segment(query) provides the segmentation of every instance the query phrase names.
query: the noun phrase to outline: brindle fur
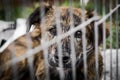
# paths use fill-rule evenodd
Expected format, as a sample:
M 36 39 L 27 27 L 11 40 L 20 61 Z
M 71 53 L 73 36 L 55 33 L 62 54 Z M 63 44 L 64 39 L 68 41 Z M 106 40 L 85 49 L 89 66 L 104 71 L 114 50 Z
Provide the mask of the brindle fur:
M 53 31 L 53 32 L 50 30 L 57 26 L 55 22 L 56 20 L 54 15 L 55 7 L 53 7 L 49 5 L 45 5 L 45 20 L 46 18 L 45 24 L 46 22 L 45 26 L 42 26 L 41 23 L 41 19 L 40 14 L 43 13 L 39 11 L 40 9 L 41 8 L 36 9 L 30 16 L 28 22 L 30 25 L 28 26 L 34 25 L 35 27 L 35 28 L 32 32 L 28 33 L 31 36 L 28 36 L 32 39 L 29 41 L 26 40 L 26 36 L 27 34 L 22 36 L 20 37 L 12 43 L 1 53 L 0 54 L 0 67 L 1 65 L 0 74 L 0 80 L 12 80 L 14 77 L 12 71 L 14 70 L 10 67 L 12 66 L 4 66 L 4 68 L 1 66 L 4 64 L 10 60 L 11 60 L 12 56 L 10 55 L 14 55 L 14 57 L 18 57 L 25 54 L 28 49 L 27 44 L 31 45 L 31 48 L 34 48 L 40 45 L 41 45 L 41 40 L 43 40 L 43 38 L 41 34 L 41 28 L 45 27 L 44 40 L 48 41 L 54 38 L 56 38 L 55 37 L 57 33 Z M 86 43 L 88 47 L 90 45 L 94 48 L 90 51 L 91 53 L 87 58 L 87 76 L 88 80 L 96 80 L 95 78 L 96 74 L 95 69 L 95 59 L 94 34 L 94 21 L 87 26 L 86 27 Z M 43 52 L 41 51 L 36 54 L 30 57 L 34 58 L 33 59 L 33 63 L 35 80 L 36 80 L 38 76 L 40 79 L 41 80 L 45 80 L 45 65 L 44 63 Z M 70 30 L 70 21 L 71 23 L 69 8 L 65 7 L 61 7 L 59 8 L 60 12 L 60 23 L 62 31 L 63 34 L 69 30 Z M 30 80 L 30 77 L 28 64 L 27 60 L 29 59 L 24 59 L 18 63 L 15 64 L 17 68 L 17 75 L 19 80 Z M 82 18 L 81 11 L 82 11 L 81 9 L 73 8 L 73 24 L 75 27 L 82 23 L 81 22 L 81 16 Z M 84 71 L 83 60 L 76 68 L 76 80 L 84 80 Z M 50 75 L 50 79 L 53 80 L 60 80 L 58 71 L 56 67 L 53 66 L 49 68 Z M 61 41 L 62 47 L 67 53 L 71 54 L 71 52 L 69 52 L 70 48 L 70 36 L 67 37 Z M 76 38 L 74 38 L 75 46 L 76 57 L 80 55 L 80 52 L 82 52 L 82 40 L 80 40 Z M 102 78 L 103 64 L 102 58 L 100 50 L 99 49 L 98 58 L 98 64 L 99 68 L 98 70 L 100 79 Z M 67 70 L 63 72 L 65 72 L 65 79 L 63 80 L 72 80 L 72 69 Z M 98 25 L 99 33 L 99 46 L 102 42 L 102 30 L 103 28 L 102 23 L 99 27 Z M 57 48 L 56 43 L 55 43 L 48 48 L 48 54 L 52 55 L 51 54 L 52 50 L 56 50 Z M 85 20 L 87 20 L 92 17 L 90 12 L 85 11 Z M 58 52 L 54 52 L 54 55 L 58 54 Z M 106 29 L 107 30 L 106 33 L 108 37 L 108 30 Z M 12 54 L 12 49 L 15 52 L 13 53 Z M 63 56 L 64 54 L 64 50 L 62 54 Z M 82 35 L 78 36 L 81 38 Z M 28 30 L 30 29 L 29 27 Z

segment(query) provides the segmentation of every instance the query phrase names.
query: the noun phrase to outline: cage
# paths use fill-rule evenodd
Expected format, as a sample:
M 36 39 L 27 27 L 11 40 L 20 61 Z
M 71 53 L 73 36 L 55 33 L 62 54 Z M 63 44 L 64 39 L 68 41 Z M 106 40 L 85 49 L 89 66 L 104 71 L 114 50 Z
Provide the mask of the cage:
M 1 34 L 0 41 L 0 80 L 119 80 L 120 76 L 119 64 L 120 50 L 120 42 L 119 44 L 120 36 L 120 7 L 120 1 L 118 0 L 60 0 L 31 0 L 27 1 L 21 0 L 1 0 L 0 3 L 1 4 L 0 9 L 0 36 Z

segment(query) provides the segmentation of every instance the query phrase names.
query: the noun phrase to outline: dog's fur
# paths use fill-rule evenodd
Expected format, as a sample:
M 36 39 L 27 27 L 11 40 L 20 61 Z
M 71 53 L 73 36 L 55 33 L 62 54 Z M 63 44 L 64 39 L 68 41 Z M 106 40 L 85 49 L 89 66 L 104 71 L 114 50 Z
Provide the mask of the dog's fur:
M 1 70 L 0 76 L 0 80 L 11 80 L 16 77 L 14 76 L 12 71 L 15 70 L 10 66 L 9 65 L 2 67 L 2 65 L 9 61 L 13 57 L 18 57 L 25 54 L 28 49 L 28 45 L 27 44 L 31 45 L 31 48 L 34 48 L 40 45 L 41 45 L 42 41 L 48 41 L 53 39 L 56 38 L 57 34 L 60 35 L 57 33 L 56 26 L 57 28 L 56 20 L 54 15 L 55 7 L 53 7 L 49 5 L 43 5 L 45 9 L 45 14 L 44 18 L 46 21 L 45 20 L 45 25 L 42 25 L 41 21 L 43 17 L 42 15 L 42 12 L 40 12 L 41 7 L 36 9 L 30 16 L 28 20 L 29 26 L 32 26 L 31 25 L 35 26 L 34 30 L 32 32 L 28 33 L 31 40 L 29 41 L 27 41 L 26 33 L 26 35 L 22 36 L 9 45 L 1 54 L 0 52 L 0 65 L 1 67 L 0 72 Z M 87 76 L 88 80 L 96 80 L 95 78 L 96 74 L 95 65 L 95 53 L 94 28 L 94 21 L 85 27 L 86 31 L 85 35 L 86 39 L 87 51 Z M 82 10 L 81 9 L 73 8 L 73 20 L 71 20 L 70 15 L 69 8 L 61 7 L 59 8 L 60 12 L 60 20 L 61 34 L 67 32 L 69 29 L 70 31 L 70 26 L 71 22 L 73 23 L 74 27 L 75 27 L 82 23 L 82 13 L 81 15 Z M 82 34 L 83 34 L 81 30 L 76 31 L 78 32 L 73 33 L 74 37 L 73 42 L 74 40 L 75 53 L 77 59 L 75 63 L 76 63 L 76 80 L 84 80 L 84 68 L 83 59 L 79 58 L 78 57 L 78 56 L 83 55 L 82 40 Z M 68 36 L 60 41 L 62 49 L 62 56 L 64 72 L 65 75 L 64 80 L 72 80 L 72 76 L 71 57 L 70 36 Z M 58 51 L 57 42 L 49 47 L 48 48 L 48 58 L 50 77 L 51 80 L 60 80 L 59 70 Z M 32 56 L 33 60 L 34 73 L 35 79 L 39 77 L 40 79 L 41 80 L 45 80 L 45 67 L 43 53 L 42 51 L 41 51 L 36 54 Z M 27 60 L 29 59 L 24 59 L 18 63 L 14 64 L 18 66 L 16 66 L 17 71 L 16 74 L 18 76 L 19 80 L 30 80 L 30 77 L 28 64 Z M 102 75 L 103 65 L 102 57 L 99 49 L 98 54 L 98 64 L 99 68 L 98 69 L 99 77 L 101 80 Z M 103 26 L 101 23 L 98 27 L 98 33 L 100 33 L 98 36 L 98 44 L 99 46 L 102 42 L 103 38 Z M 90 12 L 85 11 L 85 20 L 87 20 L 93 16 L 94 15 Z M 106 37 L 108 37 L 108 33 L 109 35 L 108 29 L 106 29 Z M 44 30 L 43 36 L 42 33 L 42 28 L 46 28 Z M 29 27 L 28 30 L 29 32 L 30 27 Z

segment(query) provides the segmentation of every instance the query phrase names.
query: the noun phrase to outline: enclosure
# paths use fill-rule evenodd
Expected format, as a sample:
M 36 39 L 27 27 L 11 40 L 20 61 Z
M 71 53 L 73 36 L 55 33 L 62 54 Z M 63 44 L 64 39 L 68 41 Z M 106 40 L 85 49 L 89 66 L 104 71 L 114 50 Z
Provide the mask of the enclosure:
M 38 54 L 39 52 L 43 53 L 45 69 L 45 76 L 44 80 L 50 80 L 49 59 L 48 57 L 49 53 L 49 47 L 54 46 L 52 45 L 57 44 L 57 50 L 58 54 L 57 58 L 58 60 L 60 80 L 68 80 L 70 79 L 64 79 L 65 75 L 63 60 L 63 50 L 62 41 L 68 37 L 69 37 L 69 44 L 71 56 L 71 62 L 72 78 L 71 80 L 77 80 L 76 75 L 76 60 L 77 62 L 76 53 L 76 49 L 74 41 L 75 36 L 73 35 L 80 29 L 82 33 L 81 38 L 82 43 L 81 44 L 82 48 L 81 46 L 82 51 L 80 53 L 83 55 L 79 55 L 79 59 L 82 58 L 83 66 L 84 66 L 83 70 L 84 76 L 83 80 L 91 80 L 93 79 L 88 79 L 89 73 L 88 75 L 89 70 L 88 69 L 89 61 L 87 60 L 89 56 L 90 48 L 88 51 L 89 43 L 90 42 L 87 43 L 88 38 L 87 38 L 85 33 L 89 33 L 86 28 L 93 22 L 94 22 L 93 26 L 94 28 L 93 32 L 94 32 L 92 49 L 94 49 L 95 53 L 95 68 L 94 66 L 95 72 L 95 79 L 93 80 L 119 80 L 120 76 L 120 69 L 119 71 L 120 65 L 120 41 L 120 1 L 118 0 L 28 0 L 0 0 L 0 59 L 1 57 L 0 62 L 2 62 L 2 58 L 4 63 L 0 63 L 0 74 L 1 80 L 19 80 L 25 79 L 23 80 L 27 80 L 29 79 L 24 78 L 20 79 L 20 74 L 18 73 L 20 64 L 19 63 L 26 59 L 28 64 L 26 64 L 29 71 L 30 76 L 30 80 L 40 80 L 44 79 L 35 75 L 36 66 L 34 66 L 34 57 L 33 56 Z M 42 3 L 46 3 L 56 7 L 53 13 L 54 13 L 55 21 L 54 21 L 56 29 L 56 34 L 55 38 L 49 40 L 49 39 L 45 34 L 46 27 L 42 27 L 40 35 L 41 33 L 40 39 L 36 39 L 40 41 L 40 44 L 34 47 L 33 47 L 31 43 L 32 39 L 31 37 L 31 33 L 36 29 L 34 25 L 32 25 L 28 22 L 31 17 L 28 16 L 38 7 L 41 6 L 38 11 L 40 15 L 38 16 L 41 20 L 39 21 L 40 25 L 44 26 L 48 23 L 44 22 L 46 21 L 46 12 L 45 7 Z M 68 7 L 69 9 L 69 16 L 71 21 L 74 21 L 74 8 L 81 9 L 81 22 L 79 25 L 75 26 L 73 22 L 70 23 L 70 29 L 62 33 L 60 12 L 59 7 Z M 16 47 L 14 47 L 15 43 L 14 42 L 20 38 L 22 37 L 20 36 L 24 36 L 26 43 L 24 44 L 28 47 L 26 48 L 20 48 L 21 54 L 17 54 L 20 56 L 16 56 L 16 50 L 15 52 Z M 13 46 L 10 46 L 10 52 L 9 56 L 11 56 L 10 60 L 9 60 L 5 62 L 3 58 L 1 56 L 7 49 L 13 42 Z M 100 52 L 103 58 L 103 65 L 102 78 L 100 78 L 99 73 L 99 54 Z M 8 78 L 2 78 L 1 76 L 5 76 L 9 75 L 9 69 L 6 74 L 4 71 L 5 70 L 9 68 L 7 67 L 11 67 L 11 71 L 12 79 Z M 91 14 L 86 19 L 86 13 L 88 10 L 88 13 L 92 13 L 93 16 L 91 18 Z M 101 34 L 102 36 L 101 41 L 102 43 L 103 44 L 99 45 L 99 38 Z M 102 32 L 99 31 L 99 27 L 101 24 L 103 25 Z M 107 34 L 106 27 L 108 30 L 109 35 L 107 38 L 106 32 Z M 69 58 L 64 57 L 65 61 Z M 31 22 L 37 22 L 32 19 Z M 53 18 L 51 18 L 47 21 L 49 21 Z M 43 66 L 39 66 L 40 68 Z M 59 79 L 55 79 L 55 80 L 59 80 Z M 23 50 L 26 49 L 25 51 Z M 5 73 L 4 75 L 2 74 Z

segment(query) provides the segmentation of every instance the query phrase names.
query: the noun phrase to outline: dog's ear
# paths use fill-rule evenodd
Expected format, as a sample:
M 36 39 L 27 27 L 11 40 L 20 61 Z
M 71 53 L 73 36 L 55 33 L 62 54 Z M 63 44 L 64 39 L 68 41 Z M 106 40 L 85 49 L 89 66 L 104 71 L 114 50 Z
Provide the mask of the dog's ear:
M 104 29 L 102 28 L 106 28 L 105 29 L 106 34 L 105 32 L 106 38 L 109 36 L 109 31 L 108 27 L 104 26 L 103 27 L 103 23 L 97 26 L 98 28 L 98 45 L 102 44 L 103 42 L 103 38 L 104 34 L 103 36 L 104 30 L 103 32 Z M 95 25 L 94 27 L 95 22 L 95 21 L 90 24 L 91 29 L 89 30 L 91 30 L 90 33 L 91 31 L 90 37 L 91 35 L 90 39 L 92 40 L 93 46 L 95 43 L 95 33 L 96 35 L 94 28 L 95 30 Z
M 103 42 L 103 38 L 104 34 L 103 36 L 104 32 L 104 27 L 105 29 L 105 31 L 106 39 L 109 35 L 109 30 L 107 26 L 103 26 L 103 23 L 99 25 L 98 28 L 98 45 L 102 44 Z
M 39 24 L 41 20 L 52 7 L 52 5 L 47 3 L 43 3 L 39 6 L 41 7 L 36 8 L 34 12 L 33 10 L 33 14 L 32 12 L 28 18 L 27 23 L 27 31 L 28 33 L 32 25 L 37 24 Z M 42 11 L 43 8 L 44 11 Z
M 86 15 L 87 18 L 92 18 L 94 15 L 94 11 L 92 10 L 87 10 Z
M 104 33 L 103 28 L 105 27 L 106 33 L 105 32 L 106 38 L 109 36 L 109 31 L 108 27 L 105 26 L 104 27 L 102 22 L 99 26 L 98 24 L 98 45 L 99 45 L 103 43 L 103 31 Z M 94 45 L 95 43 L 95 38 L 94 40 L 95 36 L 96 33 L 94 31 L 94 27 L 96 26 L 94 26 L 96 21 L 93 21 L 90 25 L 91 29 L 90 27 L 91 32 L 90 30 L 91 34 L 90 40 L 91 39 L 93 43 Z M 88 19 L 93 17 L 94 15 L 94 11 L 87 11 L 86 15 Z M 98 21 L 98 20 L 97 19 L 97 21 Z

